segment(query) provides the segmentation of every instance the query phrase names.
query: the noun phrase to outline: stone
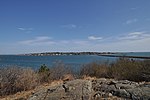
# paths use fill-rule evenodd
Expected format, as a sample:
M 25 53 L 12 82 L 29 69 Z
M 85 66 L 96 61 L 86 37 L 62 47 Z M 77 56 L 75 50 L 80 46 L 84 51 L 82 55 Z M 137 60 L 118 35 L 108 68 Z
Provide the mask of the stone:
M 58 84 L 60 85 L 50 87 L 47 89 L 43 89 L 39 91 L 36 92 L 36 91 L 27 99 L 30 100 L 102 100 L 109 98 L 115 98 L 115 100 L 126 100 L 130 99 L 137 100 L 150 100 L 150 86 L 149 82 L 145 82 L 141 84 L 134 82 L 126 80 L 122 80 L 118 81 L 111 79 L 112 80 L 103 78 L 101 79 L 87 80 L 79 79 L 68 81 L 67 81 L 63 84 Z M 109 100 L 111 100 L 111 99 L 107 99 Z
M 137 86 L 133 84 L 126 84 L 118 83 L 115 85 L 117 89 L 128 89 L 135 88 Z
M 130 93 L 128 92 L 124 89 L 119 89 L 121 90 L 116 90 L 113 94 L 113 95 L 125 98 L 130 98 Z
M 108 95 L 109 97 L 113 96 L 110 92 Z
M 139 87 L 132 89 L 127 89 L 127 91 L 131 94 L 131 98 L 134 100 L 140 99 L 143 100 L 149 100 L 150 98 L 150 88 L 148 87 L 146 87 L 142 86 L 144 87 Z

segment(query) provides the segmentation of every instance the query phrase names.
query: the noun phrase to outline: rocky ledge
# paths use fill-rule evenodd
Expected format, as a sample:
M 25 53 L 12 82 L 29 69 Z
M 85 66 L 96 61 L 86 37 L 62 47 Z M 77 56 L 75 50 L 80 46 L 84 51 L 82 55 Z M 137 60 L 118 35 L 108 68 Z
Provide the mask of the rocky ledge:
M 55 86 L 51 86 L 47 89 L 41 89 L 40 91 L 36 91 L 27 99 L 30 100 L 107 100 L 105 99 L 110 100 L 150 100 L 150 83 L 148 82 L 143 82 L 139 83 L 126 80 L 121 80 L 117 81 L 112 79 L 108 79 L 103 78 L 99 79 L 87 79 L 89 80 L 78 79 L 64 82 Z

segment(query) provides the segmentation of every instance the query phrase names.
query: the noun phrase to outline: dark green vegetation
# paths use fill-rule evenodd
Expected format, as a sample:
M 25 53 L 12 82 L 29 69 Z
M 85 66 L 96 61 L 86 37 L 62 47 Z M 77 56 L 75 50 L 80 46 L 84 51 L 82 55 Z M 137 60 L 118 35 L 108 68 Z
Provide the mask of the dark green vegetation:
M 150 60 L 134 60 L 130 59 L 120 58 L 115 63 L 111 64 L 106 64 L 108 63 L 102 64 L 97 62 L 93 62 L 89 64 L 83 65 L 80 70 L 78 74 L 78 75 L 74 73 L 72 68 L 66 65 L 61 62 L 57 62 L 54 66 L 50 67 L 46 66 L 45 64 L 41 65 L 41 66 L 38 71 L 33 71 L 33 70 L 29 68 L 13 67 L 0 68 L 0 96 L 3 96 L 16 93 L 16 92 L 28 90 L 32 89 L 41 84 L 46 83 L 52 82 L 54 80 L 63 80 L 65 75 L 70 75 L 75 77 L 73 78 L 82 78 L 82 76 L 88 76 L 100 78 L 113 78 L 118 80 L 122 80 L 141 81 L 150 81 Z

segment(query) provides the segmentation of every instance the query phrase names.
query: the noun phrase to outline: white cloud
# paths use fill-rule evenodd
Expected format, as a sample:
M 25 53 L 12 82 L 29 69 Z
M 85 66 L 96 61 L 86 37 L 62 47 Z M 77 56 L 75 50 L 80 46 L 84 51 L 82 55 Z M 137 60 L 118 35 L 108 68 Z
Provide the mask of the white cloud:
M 133 33 L 129 33 L 129 35 L 141 35 L 145 33 L 146 32 L 131 32 Z
M 103 38 L 102 37 L 90 36 L 87 38 L 90 40 L 102 40 Z
M 33 28 L 26 28 L 21 27 L 17 28 L 17 29 L 26 33 L 29 33 L 33 31 Z
M 30 29 L 30 31 L 34 29 L 32 28 L 26 28 L 20 27 L 16 29 L 24 31 L 29 31 Z
M 132 41 L 137 40 L 148 38 L 150 38 L 150 34 L 149 34 L 145 32 L 132 32 L 130 33 L 129 33 L 126 35 L 119 38 L 121 40 L 128 40 Z
M 25 28 L 19 27 L 18 30 L 23 30 L 21 31 L 27 30 Z
M 125 24 L 130 24 L 135 23 L 139 20 L 135 18 L 136 19 L 131 19 L 126 21 Z
M 39 41 L 46 41 L 53 38 L 46 36 L 39 36 L 41 37 L 36 37 L 36 40 Z
M 78 27 L 74 24 L 66 24 L 68 25 L 63 25 L 60 27 L 72 29 Z
M 51 40 L 51 37 L 43 36 L 39 36 L 41 37 L 35 37 L 35 38 L 30 40 L 20 41 L 19 43 L 27 45 L 44 45 L 55 44 L 55 42 Z

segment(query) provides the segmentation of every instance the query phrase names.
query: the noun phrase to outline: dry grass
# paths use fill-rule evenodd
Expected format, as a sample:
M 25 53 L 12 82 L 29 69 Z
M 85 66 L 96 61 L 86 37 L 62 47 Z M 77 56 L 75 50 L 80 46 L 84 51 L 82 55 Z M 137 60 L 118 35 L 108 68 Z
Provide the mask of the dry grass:
M 134 81 L 150 81 L 150 60 L 135 60 L 129 59 L 122 58 L 118 59 L 115 63 L 111 64 L 103 64 L 92 62 L 94 63 L 87 64 L 82 67 L 80 73 L 81 76 L 87 76 L 101 78 L 114 78 L 119 80 L 121 79 L 122 81 L 122 79 Z
M 134 81 L 150 81 L 150 61 L 141 61 L 126 59 L 119 59 L 116 63 L 112 64 L 112 65 L 109 69 L 109 70 L 110 77 L 117 79 L 122 79 Z
M 71 67 L 68 66 L 61 62 L 56 62 L 52 68 L 50 70 L 51 74 L 50 75 L 52 80 L 56 80 L 63 79 L 64 75 L 68 75 L 68 74 L 72 75 L 73 74 L 72 71 Z
M 80 75 L 82 75 L 94 77 L 100 78 L 105 77 L 107 78 L 108 76 L 107 72 L 108 74 L 108 66 L 106 65 L 93 62 L 94 63 L 92 63 L 85 65 L 81 68 Z
M 31 69 L 27 68 L 26 69 L 17 67 L 10 67 L 6 68 L 1 68 L 0 71 L 1 80 L 0 81 L 0 96 L 3 96 L 16 93 L 20 91 L 23 91 L 33 89 L 35 86 L 36 88 L 37 82 L 37 76 L 35 72 Z
M 17 93 L 13 95 L 9 95 L 4 97 L 0 97 L 0 100 L 27 100 L 27 98 L 28 98 L 32 95 L 34 94 L 32 93 L 36 93 L 38 91 L 42 90 L 46 90 L 50 88 L 51 87 L 53 87 L 61 84 L 64 82 L 61 80 L 56 80 L 50 83 L 48 83 L 42 84 L 38 86 L 34 89 L 25 91 L 17 92 Z
M 74 76 L 71 74 L 67 74 L 63 75 L 63 76 L 62 80 L 65 81 L 69 81 L 74 80 Z
M 72 72 L 70 68 L 62 63 L 58 62 L 60 63 L 56 63 L 53 67 L 49 68 L 45 65 L 42 65 L 38 72 L 36 72 L 29 68 L 13 67 L 9 67 L 1 68 L 0 71 L 0 97 L 1 97 L 17 93 L 18 92 L 20 92 L 34 89 L 36 87 L 41 84 L 50 83 L 56 80 L 65 80 L 63 81 L 73 80 L 74 78 L 73 74 L 72 76 Z
M 49 68 L 48 68 L 45 64 L 43 68 L 43 64 L 39 70 L 38 77 L 41 83 L 46 83 L 44 82 L 48 83 L 47 82 L 49 83 L 55 80 L 65 79 L 63 78 L 66 77 L 68 74 L 69 76 L 67 77 L 71 79 L 72 77 L 73 79 L 73 75 L 71 67 L 66 66 L 64 63 L 60 62 L 56 62 L 55 65 Z

